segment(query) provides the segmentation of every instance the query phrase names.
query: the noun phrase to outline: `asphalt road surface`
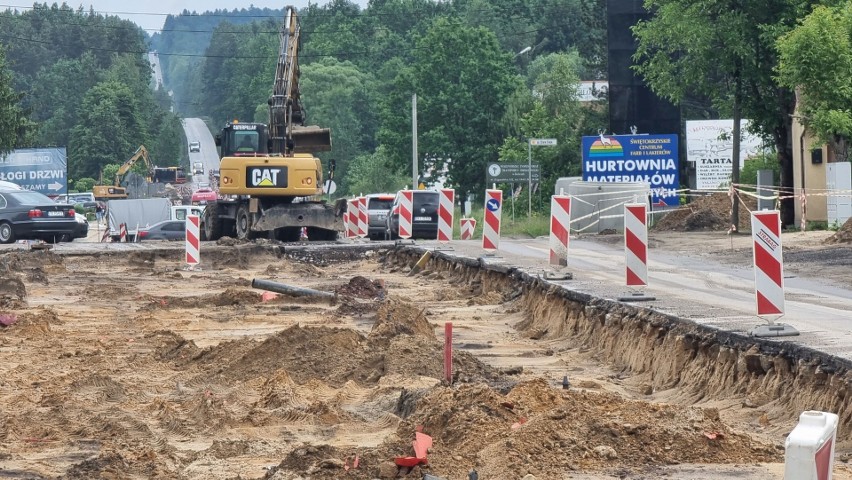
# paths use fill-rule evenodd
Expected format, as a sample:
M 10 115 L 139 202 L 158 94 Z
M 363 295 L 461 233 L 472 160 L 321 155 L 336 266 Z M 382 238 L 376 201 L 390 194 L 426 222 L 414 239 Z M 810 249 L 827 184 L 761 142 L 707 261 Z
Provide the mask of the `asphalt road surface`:
M 219 160 L 214 138 L 207 126 L 200 118 L 187 118 L 183 120 L 183 126 L 188 143 L 195 141 L 201 142 L 201 152 L 189 152 L 189 161 L 191 175 L 193 163 L 202 162 L 204 166 L 204 174 L 200 175 L 192 175 L 192 183 L 209 182 L 208 172 L 212 169 L 219 169 Z

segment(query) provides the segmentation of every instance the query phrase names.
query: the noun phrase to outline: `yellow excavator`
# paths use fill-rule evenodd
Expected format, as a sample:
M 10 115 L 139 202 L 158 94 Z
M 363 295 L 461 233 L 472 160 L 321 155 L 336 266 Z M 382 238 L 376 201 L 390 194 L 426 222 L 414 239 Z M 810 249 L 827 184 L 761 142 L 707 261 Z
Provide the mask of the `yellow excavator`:
M 330 129 L 305 125 L 305 112 L 300 100 L 298 54 L 299 50 L 300 26 L 295 8 L 287 6 L 280 32 L 280 46 L 272 94 L 269 100 L 269 123 L 243 123 L 236 120 L 227 124 L 216 137 L 216 143 L 220 148 L 219 199 L 206 207 L 202 220 L 202 239 L 215 240 L 223 236 L 230 236 L 245 240 L 263 237 L 287 241 L 299 241 L 302 228 L 306 229 L 309 240 L 334 240 L 343 229 L 342 216 L 346 203 L 340 202 L 334 207 L 321 200 L 323 185 L 323 170 L 321 161 L 312 153 L 331 150 Z M 329 177 L 334 176 L 331 162 Z
M 154 168 L 150 161 L 147 149 L 144 145 L 140 145 L 131 157 L 120 166 L 116 173 L 113 185 L 95 185 L 92 190 L 96 200 L 104 201 L 114 199 L 127 199 L 128 197 L 126 190 L 121 184 L 124 177 L 138 160 L 143 160 L 146 167 L 146 178 L 149 183 L 152 179 Z

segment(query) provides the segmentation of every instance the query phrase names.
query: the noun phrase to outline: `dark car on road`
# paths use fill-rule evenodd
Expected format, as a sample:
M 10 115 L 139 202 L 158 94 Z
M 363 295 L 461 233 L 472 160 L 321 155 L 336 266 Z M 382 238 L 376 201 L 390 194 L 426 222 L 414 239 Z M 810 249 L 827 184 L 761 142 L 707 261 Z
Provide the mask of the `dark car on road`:
M 412 227 L 412 239 L 437 239 L 439 191 L 415 190 L 413 194 Z M 393 239 L 398 239 L 400 202 L 402 198 L 402 192 L 398 192 L 395 197 L 387 218 L 386 227 L 386 238 Z
M 165 220 L 157 223 L 145 228 L 139 230 L 138 237 L 138 241 L 163 240 L 185 240 L 185 220 Z
M 51 243 L 74 237 L 75 233 L 79 232 L 79 228 L 74 207 L 68 204 L 58 204 L 45 195 L 34 191 L 0 188 L 0 243 L 11 243 L 17 240 L 42 240 Z

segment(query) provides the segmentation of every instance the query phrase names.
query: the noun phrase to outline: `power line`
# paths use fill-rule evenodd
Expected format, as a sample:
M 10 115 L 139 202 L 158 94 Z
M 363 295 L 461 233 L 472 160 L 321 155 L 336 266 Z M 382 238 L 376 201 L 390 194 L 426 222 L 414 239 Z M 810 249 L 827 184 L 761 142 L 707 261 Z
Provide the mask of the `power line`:
M 173 16 L 178 17 L 220 17 L 274 19 L 282 19 L 283 10 L 264 8 L 273 11 L 281 11 L 281 14 L 271 15 L 235 15 L 234 12 L 248 10 L 244 8 L 240 10 L 224 11 L 227 13 L 212 13 L 208 11 L 201 13 L 188 13 L 137 12 L 98 10 L 90 10 L 96 14 L 113 15 Z M 327 17 L 332 18 L 340 16 L 365 17 L 392 17 L 396 16 L 407 17 L 440 14 L 440 7 L 434 11 L 418 10 L 395 13 L 372 12 L 367 8 L 359 10 L 356 14 L 340 13 L 341 12 L 300 14 L 303 18 L 318 18 Z M 16 5 L 0 4 L 0 8 L 28 10 L 47 10 L 52 7 L 36 4 L 34 5 Z M 483 8 L 474 10 L 465 10 L 464 14 L 489 13 L 494 10 Z M 70 7 L 63 12 L 77 13 L 79 11 Z M 515 13 L 515 18 L 528 18 Z M 306 8 L 299 11 L 304 12 Z M 89 10 L 83 12 L 88 14 Z
M 217 58 L 240 59 L 266 59 L 277 58 L 277 54 L 249 56 L 241 55 L 226 55 L 158 52 L 156 53 L 161 56 L 199 58 Z M 325 54 L 299 54 L 303 58 L 347 58 L 355 56 L 366 56 L 375 52 L 367 51 L 360 51 L 356 52 L 341 52 Z M 139 50 L 113 49 L 97 47 L 84 47 L 84 50 L 91 51 L 100 51 L 114 53 L 122 53 L 142 55 L 146 55 L 149 50 Z M 48 45 L 55 45 L 55 42 L 33 39 L 0 33 L 0 38 L 5 38 L 25 42 Z M 519 36 L 553 29 L 553 27 L 547 27 L 538 29 L 515 33 L 506 36 Z M 418 47 L 411 46 L 405 49 L 404 52 L 434 48 L 432 46 Z M 463 24 L 459 24 L 455 26 L 463 26 Z

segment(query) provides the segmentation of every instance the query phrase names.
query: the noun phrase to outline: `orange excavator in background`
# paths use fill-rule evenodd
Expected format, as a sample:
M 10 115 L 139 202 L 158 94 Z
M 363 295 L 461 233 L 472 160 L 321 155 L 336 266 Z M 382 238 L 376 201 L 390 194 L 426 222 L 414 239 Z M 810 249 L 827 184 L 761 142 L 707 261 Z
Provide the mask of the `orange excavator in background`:
M 116 173 L 113 185 L 95 185 L 92 190 L 96 200 L 104 201 L 114 199 L 128 199 L 126 188 L 122 187 L 122 182 L 125 176 L 137 161 L 143 160 L 146 167 L 146 178 L 148 182 L 152 181 L 152 177 L 154 170 L 149 158 L 148 152 L 144 145 L 140 145 L 131 157 L 120 166 Z
M 202 239 L 213 240 L 226 236 L 247 239 L 264 237 L 297 242 L 304 227 L 310 240 L 334 240 L 343 229 L 342 216 L 345 206 L 345 199 L 333 207 L 321 199 L 323 191 L 323 170 L 321 161 L 312 153 L 331 150 L 330 129 L 305 125 L 305 112 L 300 100 L 298 55 L 300 43 L 300 26 L 295 8 L 287 6 L 280 32 L 280 46 L 272 93 L 269 102 L 269 124 L 229 122 L 216 137 L 216 143 L 220 148 L 219 199 L 206 207 L 202 220 Z M 334 174 L 332 161 L 328 178 Z

